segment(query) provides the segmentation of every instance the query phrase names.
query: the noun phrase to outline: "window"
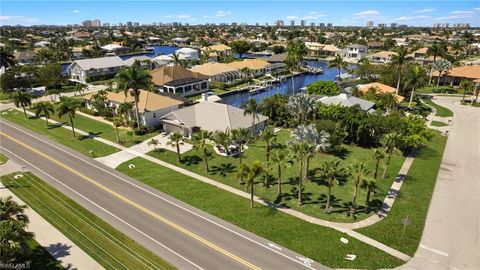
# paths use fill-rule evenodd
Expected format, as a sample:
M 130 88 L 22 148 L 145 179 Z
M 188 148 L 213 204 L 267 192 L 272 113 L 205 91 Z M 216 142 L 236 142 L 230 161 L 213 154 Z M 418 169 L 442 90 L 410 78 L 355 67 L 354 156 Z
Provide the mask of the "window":
M 191 91 L 192 90 L 192 86 L 190 85 L 186 85 L 188 86 L 185 86 L 184 90 L 185 88 L 185 92 Z
M 202 82 L 201 85 L 201 89 L 206 89 L 208 86 L 207 82 Z
M 153 116 L 153 118 L 156 118 L 156 113 L 154 111 Z

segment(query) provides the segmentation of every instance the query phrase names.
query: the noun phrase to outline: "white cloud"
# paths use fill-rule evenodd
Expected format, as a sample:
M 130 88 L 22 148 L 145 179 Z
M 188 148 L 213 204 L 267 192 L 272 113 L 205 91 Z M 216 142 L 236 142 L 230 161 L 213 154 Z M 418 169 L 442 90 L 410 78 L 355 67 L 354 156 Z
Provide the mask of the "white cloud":
M 476 7 L 478 8 L 474 8 L 475 11 L 480 11 L 480 7 Z
M 72 13 L 77 13 L 77 14 L 82 12 L 79 11 L 81 10 L 73 10 Z
M 376 17 L 381 14 L 380 13 L 380 12 L 376 10 L 367 10 L 359 12 L 353 14 L 354 19 L 363 19 Z
M 393 19 L 393 21 L 403 21 L 420 20 L 425 20 L 433 18 L 430 16 L 423 15 L 419 15 L 417 16 L 403 16 L 396 18 Z
M 38 20 L 39 19 L 26 16 L 13 16 L 3 15 L 5 16 L 0 16 L 0 25 L 18 25 L 16 24 L 23 25 L 30 25 L 34 24 L 38 22 Z
M 302 19 L 307 20 L 316 20 L 320 18 L 321 17 L 325 17 L 328 15 L 317 13 L 319 12 L 312 11 L 310 12 L 306 16 L 302 17 Z
M 474 13 L 474 11 L 465 11 L 462 10 L 458 11 L 454 11 L 450 13 L 453 15 L 470 15 Z
M 298 17 L 296 16 L 288 16 L 285 18 L 290 19 L 298 19 Z
M 208 15 L 204 15 L 203 18 L 214 18 L 214 16 Z
M 168 18 L 183 19 L 192 19 L 191 15 L 183 14 L 179 14 L 181 15 L 166 15 L 163 17 Z
M 223 10 L 220 10 L 216 12 L 215 15 L 217 17 L 225 17 L 231 14 L 232 14 L 232 12 Z
M 412 11 L 411 13 L 414 14 L 419 14 L 430 13 L 436 10 L 437 9 L 431 8 L 424 8 L 426 9 L 421 9 Z

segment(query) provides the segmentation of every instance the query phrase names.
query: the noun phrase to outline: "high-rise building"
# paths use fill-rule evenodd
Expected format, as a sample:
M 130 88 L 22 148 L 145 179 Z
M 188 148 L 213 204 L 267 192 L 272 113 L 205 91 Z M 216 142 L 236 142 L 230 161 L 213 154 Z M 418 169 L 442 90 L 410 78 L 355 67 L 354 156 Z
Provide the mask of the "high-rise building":
M 99 27 L 101 26 L 100 21 L 99 19 L 94 19 L 96 20 L 86 20 L 82 22 L 83 27 Z
M 290 26 L 293 27 L 295 26 L 295 21 L 293 20 L 290 21 Z
M 386 28 L 387 26 L 387 24 L 385 23 L 379 23 L 378 26 L 380 28 Z
M 367 21 L 367 26 L 366 24 L 367 28 L 371 28 L 370 29 L 374 27 L 374 22 L 372 21 Z
M 133 25 L 134 24 L 130 21 L 126 22 L 126 24 L 127 27 L 132 27 Z
M 320 23 L 319 26 L 320 27 L 322 28 L 325 27 L 325 23 Z
M 278 27 L 283 27 L 284 25 L 284 21 L 282 20 L 277 20 L 276 22 L 275 20 L 275 25 Z
M 301 27 L 305 27 L 306 25 L 306 20 L 301 20 L 300 23 Z
M 110 27 L 110 24 L 108 23 L 103 23 L 103 27 Z
M 315 27 L 315 25 L 316 27 L 315 22 L 311 22 L 310 25 L 311 27 Z
M 134 22 L 133 25 L 134 27 L 138 27 L 139 26 L 139 22 Z
M 327 27 L 332 27 L 334 25 L 331 23 L 327 23 Z
M 125 25 L 122 23 L 118 23 L 119 28 L 120 27 L 123 27 Z
M 396 23 L 391 23 L 390 26 L 392 28 L 397 28 L 398 26 L 398 24 Z

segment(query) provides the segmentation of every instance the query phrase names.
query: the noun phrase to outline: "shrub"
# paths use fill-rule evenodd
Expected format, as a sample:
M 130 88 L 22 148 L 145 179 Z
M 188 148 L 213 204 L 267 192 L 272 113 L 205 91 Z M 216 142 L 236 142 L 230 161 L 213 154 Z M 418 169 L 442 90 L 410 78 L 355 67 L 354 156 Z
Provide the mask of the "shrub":
M 99 116 L 99 113 L 97 111 L 90 109 L 89 109 L 85 107 L 81 107 L 79 110 L 80 112 L 90 115 L 95 116 Z
M 339 94 L 340 90 L 336 83 L 332 81 L 319 81 L 310 84 L 307 86 L 306 91 L 307 94 L 314 94 L 319 95 L 334 96 Z
M 145 134 L 149 131 L 145 128 L 140 128 L 142 129 L 134 130 L 134 134 L 137 135 L 139 135 L 140 136 Z

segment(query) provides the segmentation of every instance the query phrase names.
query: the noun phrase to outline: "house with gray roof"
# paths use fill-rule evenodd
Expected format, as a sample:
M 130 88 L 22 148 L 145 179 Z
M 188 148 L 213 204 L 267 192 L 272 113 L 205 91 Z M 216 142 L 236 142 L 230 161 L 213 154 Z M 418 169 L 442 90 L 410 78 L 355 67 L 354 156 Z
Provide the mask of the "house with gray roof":
M 254 129 L 254 133 L 257 134 L 267 126 L 268 117 L 259 114 L 254 126 L 252 126 L 252 119 L 251 115 L 244 115 L 244 110 L 242 109 L 225 104 L 212 102 L 202 102 L 191 106 L 181 108 L 181 109 L 173 111 L 161 117 L 163 128 L 167 133 L 178 132 L 187 137 L 191 137 L 192 133 L 200 130 L 204 130 L 212 132 L 219 131 L 232 130 L 238 128 Z
M 375 103 L 364 99 L 359 98 L 343 93 L 340 94 L 336 96 L 325 96 L 318 99 L 317 102 L 320 102 L 326 105 L 337 105 L 347 107 L 358 105 L 362 108 L 361 109 L 367 112 L 371 112 L 375 111 L 374 108 Z
M 112 56 L 110 57 L 106 57 L 86 59 L 76 60 L 69 65 L 68 71 L 72 80 L 73 79 L 85 83 L 88 81 L 98 80 L 111 78 L 117 74 L 126 64 L 124 60 L 117 56 Z

